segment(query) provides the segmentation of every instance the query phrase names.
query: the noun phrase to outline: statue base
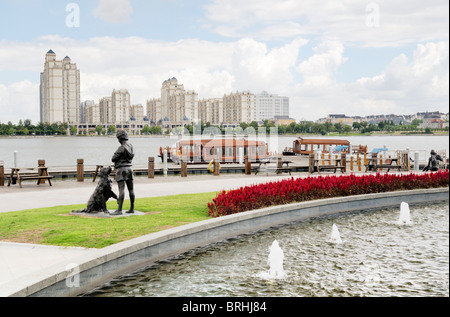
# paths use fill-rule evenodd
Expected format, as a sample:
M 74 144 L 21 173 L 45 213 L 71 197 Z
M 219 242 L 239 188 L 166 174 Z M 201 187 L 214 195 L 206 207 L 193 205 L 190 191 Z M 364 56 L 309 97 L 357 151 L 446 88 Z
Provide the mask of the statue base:
M 144 212 L 136 211 L 135 209 L 134 213 L 130 214 L 126 213 L 127 210 L 122 211 L 122 215 L 112 215 L 108 214 L 111 213 L 115 212 L 115 210 L 109 210 L 108 209 L 109 213 L 99 212 L 100 213 L 82 213 L 72 212 L 68 214 L 70 215 L 83 217 L 94 218 L 117 218 L 135 216 L 142 216 L 146 214 Z

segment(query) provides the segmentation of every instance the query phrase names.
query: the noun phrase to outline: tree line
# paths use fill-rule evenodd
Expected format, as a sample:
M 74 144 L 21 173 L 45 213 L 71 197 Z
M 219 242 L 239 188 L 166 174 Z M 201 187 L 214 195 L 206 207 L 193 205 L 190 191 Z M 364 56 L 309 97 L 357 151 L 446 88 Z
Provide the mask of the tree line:
M 411 124 L 396 124 L 392 121 L 382 121 L 376 124 L 365 122 L 354 122 L 352 126 L 340 123 L 317 123 L 310 121 L 293 122 L 288 125 L 281 125 L 277 127 L 279 134 L 315 134 L 326 135 L 331 133 L 344 134 L 354 133 L 369 134 L 373 132 L 419 132 L 432 133 L 432 129 L 428 128 L 423 129 L 419 127 L 422 121 L 416 118 Z M 203 121 L 198 123 L 171 129 L 163 129 L 159 126 L 144 126 L 140 133 L 145 135 L 178 134 L 183 133 L 187 130 L 188 134 L 201 133 L 206 129 L 212 127 L 224 134 L 241 134 L 253 127 L 255 132 L 260 132 L 261 128 L 266 129 L 266 133 L 269 134 L 272 128 L 276 127 L 274 122 L 270 120 L 265 120 L 261 126 L 255 121 L 248 123 L 241 123 L 236 127 L 213 126 L 209 122 L 205 123 Z M 73 126 L 69 129 L 67 123 L 57 124 L 39 123 L 35 125 L 28 119 L 22 121 L 21 119 L 17 125 L 10 123 L 0 123 L 0 135 L 4 135 L 8 136 L 15 135 L 24 136 L 33 135 L 37 136 L 46 135 L 75 135 L 80 132 Z M 100 135 L 112 134 L 116 134 L 116 126 L 110 125 L 106 130 L 100 125 L 90 132 Z M 448 127 L 435 130 L 448 131 Z
M 9 121 L 7 124 L 3 123 L 0 123 L 0 135 L 18 135 L 22 136 L 35 135 L 66 135 L 67 133 L 68 126 L 66 123 L 60 124 L 50 124 L 41 122 L 35 125 L 28 119 L 22 121 L 21 119 L 17 125 L 13 124 Z

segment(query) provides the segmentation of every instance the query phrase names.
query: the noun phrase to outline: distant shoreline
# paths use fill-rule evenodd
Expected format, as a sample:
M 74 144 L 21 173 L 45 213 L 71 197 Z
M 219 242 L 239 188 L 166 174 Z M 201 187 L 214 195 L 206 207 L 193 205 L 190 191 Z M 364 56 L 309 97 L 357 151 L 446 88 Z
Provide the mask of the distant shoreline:
M 405 133 L 376 133 L 366 134 L 354 133 L 342 135 L 336 134 L 323 135 L 319 134 L 282 134 L 278 136 L 283 137 L 306 137 L 304 138 L 313 137 L 319 137 L 323 138 L 330 137 L 340 137 L 344 138 L 349 137 L 360 137 L 383 136 L 442 136 L 449 136 L 449 132 L 441 132 L 428 134 L 426 133 L 421 133 L 407 132 Z M 0 139 L 24 139 L 55 138 L 94 138 L 103 137 L 107 138 L 116 137 L 113 135 L 107 135 L 85 136 L 53 135 L 41 136 L 43 135 L 27 136 L 8 136 L 0 135 Z M 162 135 L 137 135 L 133 136 L 130 136 L 130 138 L 169 138 L 172 136 Z

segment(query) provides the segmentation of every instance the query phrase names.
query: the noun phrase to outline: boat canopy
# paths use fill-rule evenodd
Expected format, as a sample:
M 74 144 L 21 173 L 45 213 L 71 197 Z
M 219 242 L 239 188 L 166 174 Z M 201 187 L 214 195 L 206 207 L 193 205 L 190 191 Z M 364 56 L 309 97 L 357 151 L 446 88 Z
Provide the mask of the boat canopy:
M 350 146 L 342 145 L 338 145 L 340 146 L 336 146 L 333 150 L 333 151 L 340 152 L 348 149 L 349 147 Z
M 370 152 L 373 153 L 379 153 L 383 151 L 388 151 L 388 149 L 386 148 L 375 148 Z

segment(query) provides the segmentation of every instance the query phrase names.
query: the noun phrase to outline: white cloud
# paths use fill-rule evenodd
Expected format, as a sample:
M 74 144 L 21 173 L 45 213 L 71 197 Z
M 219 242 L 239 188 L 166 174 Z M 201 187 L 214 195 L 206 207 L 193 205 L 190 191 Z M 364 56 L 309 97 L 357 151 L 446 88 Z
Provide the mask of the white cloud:
M 411 61 L 403 54 L 394 59 L 381 74 L 372 78 L 363 78 L 357 81 L 354 85 L 354 89 L 360 92 L 361 97 L 376 96 L 382 96 L 386 99 L 400 101 L 404 110 L 411 109 L 419 109 L 426 106 L 431 107 L 435 104 L 441 104 L 447 107 L 448 113 L 449 82 L 449 47 L 448 42 L 437 42 L 417 45 Z
M 128 0 L 99 0 L 99 5 L 94 11 L 94 15 L 105 21 L 113 23 L 120 23 L 129 21 L 132 13 L 133 9 L 131 5 Z
M 425 2 L 421 0 L 397 1 L 383 0 L 373 1 L 369 0 L 359 1 L 348 0 L 342 1 L 326 0 L 322 1 L 312 0 L 248 0 L 244 1 L 236 0 L 212 0 L 211 4 L 205 6 L 206 16 L 209 20 L 209 27 L 221 35 L 238 38 L 245 37 L 267 40 L 288 37 L 294 37 L 307 34 L 324 38 L 335 38 L 342 42 L 374 47 L 387 46 L 398 46 L 404 43 L 419 41 L 427 41 L 448 40 L 448 34 L 449 22 L 448 18 L 449 4 L 448 0 L 433 0 Z
M 265 91 L 290 97 L 291 116 L 297 119 L 304 118 L 314 120 L 336 112 L 352 115 L 367 115 L 377 113 L 389 113 L 406 114 L 429 110 L 448 111 L 449 83 L 448 42 L 431 42 L 417 45 L 410 59 L 404 54 L 400 54 L 375 76 L 357 80 L 346 84 L 337 82 L 335 74 L 343 64 L 351 62 L 351 56 L 346 56 L 344 43 L 337 39 L 321 41 L 314 49 L 311 56 L 300 59 L 302 51 L 308 42 L 301 38 L 293 40 L 289 43 L 269 48 L 265 43 L 249 38 L 231 42 L 218 43 L 194 39 L 171 42 L 156 41 L 137 37 L 120 38 L 104 37 L 81 41 L 54 36 L 41 38 L 34 42 L 0 41 L 0 73 L 16 72 L 14 64 L 22 71 L 35 73 L 34 79 L 0 85 L 0 122 L 30 118 L 35 122 L 39 120 L 39 74 L 43 68 L 45 53 L 52 48 L 59 60 L 69 55 L 81 71 L 81 100 L 96 100 L 111 95 L 112 90 L 124 88 L 130 90 L 132 104 L 145 104 L 147 99 L 159 97 L 162 82 L 170 77 L 177 77 L 187 90 L 195 90 L 201 98 L 221 97 L 233 91 L 249 90 L 254 93 Z
M 39 120 L 39 85 L 26 80 L 14 83 L 10 85 L 4 85 L 0 84 L 0 122 L 3 123 L 10 121 L 15 124 L 19 122 L 19 120 L 31 119 L 36 124 Z
M 302 74 L 305 84 L 310 85 L 317 85 L 322 86 L 330 83 L 333 79 L 333 74 L 347 59 L 343 56 L 344 52 L 344 47 L 341 42 L 328 40 L 323 42 L 313 49 L 315 54 L 307 60 L 302 62 L 296 69 Z
M 402 54 L 393 59 L 389 65 L 377 75 L 370 78 L 362 78 L 350 84 L 337 83 L 332 74 L 344 60 L 342 56 L 342 46 L 335 42 L 330 43 L 324 43 L 315 50 L 315 54 L 307 60 L 301 63 L 297 69 L 304 76 L 302 82 L 296 85 L 291 110 L 294 116 L 298 118 L 305 112 L 309 113 L 311 118 L 319 118 L 331 113 L 344 113 L 348 115 L 362 115 L 394 113 L 399 114 L 410 114 L 427 110 L 448 112 L 449 84 L 449 51 L 448 42 L 429 43 L 417 45 L 413 55 L 413 59 L 409 61 L 406 55 Z

